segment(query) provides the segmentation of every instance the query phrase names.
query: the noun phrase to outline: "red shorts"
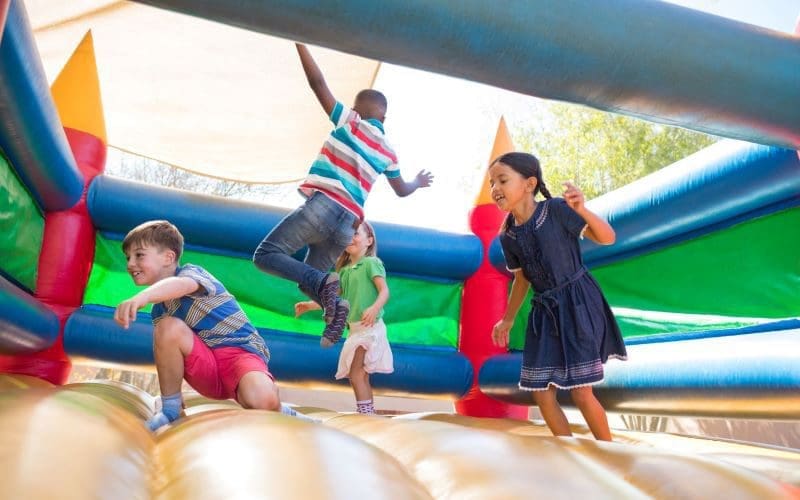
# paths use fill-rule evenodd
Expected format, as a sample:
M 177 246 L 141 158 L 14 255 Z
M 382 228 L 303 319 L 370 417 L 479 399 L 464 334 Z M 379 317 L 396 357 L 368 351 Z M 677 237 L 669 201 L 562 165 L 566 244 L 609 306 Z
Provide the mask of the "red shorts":
M 237 399 L 236 391 L 240 380 L 247 372 L 256 371 L 266 373 L 274 382 L 274 378 L 270 373 L 262 357 L 242 348 L 228 346 L 211 349 L 195 334 L 193 347 L 190 355 L 184 359 L 184 376 L 186 380 L 197 392 L 206 397 L 214 399 Z

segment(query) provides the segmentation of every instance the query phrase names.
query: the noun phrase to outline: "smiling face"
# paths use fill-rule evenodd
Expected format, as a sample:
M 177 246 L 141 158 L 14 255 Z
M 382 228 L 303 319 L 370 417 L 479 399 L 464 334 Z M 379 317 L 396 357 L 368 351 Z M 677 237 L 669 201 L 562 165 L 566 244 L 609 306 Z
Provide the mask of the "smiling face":
M 361 223 L 356 231 L 350 244 L 346 247 L 345 251 L 351 256 L 351 260 L 357 260 L 364 256 L 374 241 L 373 237 L 369 236 L 366 226 L 366 224 Z
M 537 181 L 536 177 L 525 178 L 524 176 L 507 165 L 500 162 L 496 162 L 489 168 L 489 177 L 491 193 L 492 198 L 500 209 L 507 212 L 519 210 L 528 204 L 534 204 L 533 195 L 536 187 Z
M 174 274 L 176 263 L 175 254 L 172 250 L 164 249 L 151 245 L 135 245 L 126 252 L 127 270 L 134 282 L 138 286 L 148 286 Z

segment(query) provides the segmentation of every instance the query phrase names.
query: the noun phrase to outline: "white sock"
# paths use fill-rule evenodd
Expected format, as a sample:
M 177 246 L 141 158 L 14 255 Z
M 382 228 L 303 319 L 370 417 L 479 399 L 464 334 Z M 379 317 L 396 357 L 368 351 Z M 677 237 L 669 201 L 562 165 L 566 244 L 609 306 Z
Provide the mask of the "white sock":
M 312 422 L 316 422 L 317 421 L 301 413 L 299 413 L 289 406 L 282 403 L 281 405 L 280 412 L 286 415 L 292 416 L 301 420 Z
M 373 400 L 369 398 L 369 400 L 356 401 L 357 407 L 357 411 L 359 414 L 374 415 L 375 413 L 374 409 Z

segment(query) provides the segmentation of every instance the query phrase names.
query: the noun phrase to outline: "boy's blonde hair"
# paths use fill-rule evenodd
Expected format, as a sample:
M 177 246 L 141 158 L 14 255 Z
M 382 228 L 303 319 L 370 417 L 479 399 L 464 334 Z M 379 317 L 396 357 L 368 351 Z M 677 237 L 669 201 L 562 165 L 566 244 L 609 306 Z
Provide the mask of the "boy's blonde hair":
M 123 252 L 127 255 L 130 249 L 135 246 L 155 246 L 162 250 L 167 249 L 172 250 L 175 254 L 177 262 L 180 258 L 183 250 L 184 238 L 176 226 L 165 220 L 154 220 L 143 223 L 129 231 L 123 240 L 122 247 Z
M 365 220 L 361 222 L 359 227 L 363 226 L 368 237 L 373 239 L 372 243 L 366 248 L 365 256 L 376 256 L 377 252 L 377 241 L 373 227 Z M 337 272 L 350 263 L 350 255 L 344 250 L 337 260 L 334 267 Z M 358 231 L 357 227 L 356 231 Z

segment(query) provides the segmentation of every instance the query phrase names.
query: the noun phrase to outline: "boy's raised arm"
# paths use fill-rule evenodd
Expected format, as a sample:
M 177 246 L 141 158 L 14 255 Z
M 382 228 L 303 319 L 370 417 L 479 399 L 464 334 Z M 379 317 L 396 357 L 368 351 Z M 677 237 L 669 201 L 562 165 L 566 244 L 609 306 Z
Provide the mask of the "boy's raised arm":
M 114 319 L 119 325 L 126 329 L 128 328 L 130 323 L 136 320 L 137 311 L 148 304 L 153 303 L 163 302 L 167 300 L 179 298 L 196 292 L 200 286 L 195 280 L 187 277 L 170 277 L 159 281 L 119 304 L 115 310 Z
M 306 46 L 302 44 L 296 43 L 296 47 L 301 61 L 302 66 L 310 86 L 324 110 L 327 116 L 330 116 L 334 108 L 336 101 L 326 82 L 322 73 Z
M 433 174 L 425 170 L 421 170 L 415 177 L 413 181 L 407 182 L 400 176 L 392 178 L 387 178 L 390 185 L 396 194 L 401 197 L 408 196 L 420 188 L 427 187 L 431 185 L 433 181 Z

